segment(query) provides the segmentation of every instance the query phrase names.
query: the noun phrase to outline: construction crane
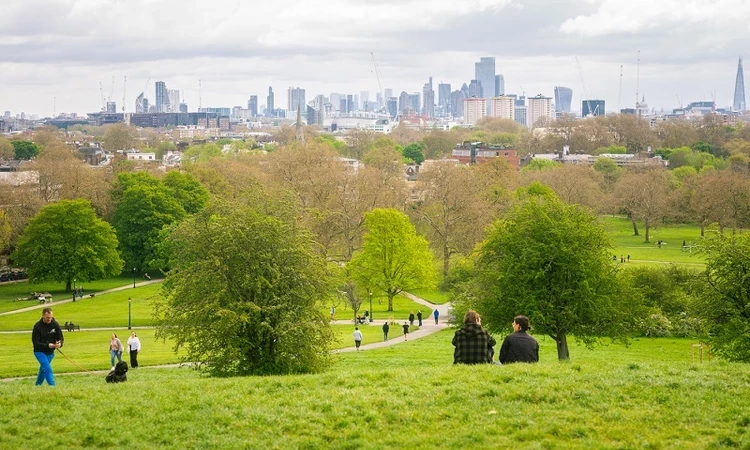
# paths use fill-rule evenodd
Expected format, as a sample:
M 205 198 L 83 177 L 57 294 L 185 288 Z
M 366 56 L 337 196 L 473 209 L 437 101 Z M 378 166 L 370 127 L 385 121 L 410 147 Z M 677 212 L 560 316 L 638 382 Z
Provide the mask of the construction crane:
M 584 100 L 588 106 L 588 110 L 589 114 L 595 113 L 592 111 L 586 82 L 585 81 L 583 71 L 580 63 L 577 57 L 575 57 L 575 60 L 578 70 L 582 85 L 582 88 L 584 96 Z
M 370 52 L 373 63 L 374 68 L 376 77 L 378 82 L 379 88 L 384 105 L 383 104 L 383 109 L 385 113 L 388 117 L 388 123 L 391 127 L 395 121 L 395 118 L 391 118 L 388 109 L 388 100 L 385 95 L 384 84 L 381 73 L 373 52 Z
M 125 113 L 126 92 L 126 84 L 127 78 L 128 77 L 124 76 L 123 85 L 123 91 L 122 108 L 122 112 Z
M 639 83 L 640 61 L 640 50 L 638 50 L 637 62 L 637 66 L 636 89 L 636 96 L 635 100 L 636 114 L 639 119 L 641 116 L 640 104 L 639 97 Z
M 101 111 L 104 112 L 106 112 L 106 102 L 103 90 L 103 86 L 101 81 L 99 82 L 100 86 L 100 93 L 102 105 Z
M 683 105 L 680 98 L 678 94 L 675 94 L 678 101 L 679 108 L 682 109 L 683 107 Z
M 108 100 L 109 102 L 113 101 L 114 90 L 115 82 L 115 78 L 113 75 L 112 80 L 112 81 L 110 93 Z
M 619 85 L 618 96 L 617 111 L 619 114 L 621 107 L 621 99 L 622 91 L 623 71 L 623 65 L 620 65 L 620 72 Z

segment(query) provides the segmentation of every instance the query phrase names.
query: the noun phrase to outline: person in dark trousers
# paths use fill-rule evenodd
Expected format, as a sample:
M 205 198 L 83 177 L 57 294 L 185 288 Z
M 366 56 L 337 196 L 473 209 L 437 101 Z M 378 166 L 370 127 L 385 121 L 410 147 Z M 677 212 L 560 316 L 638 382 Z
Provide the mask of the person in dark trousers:
M 417 314 L 418 326 L 422 327 L 422 318 L 423 316 L 421 310 L 418 310 Z
M 535 338 L 526 333 L 530 328 L 529 319 L 525 316 L 520 315 L 515 317 L 512 324 L 514 332 L 506 336 L 500 350 L 499 360 L 501 364 L 506 364 L 518 362 L 524 362 L 531 363 L 539 361 L 539 345 Z
M 409 328 L 409 324 L 406 322 L 405 321 L 403 325 L 402 325 L 404 337 L 404 340 L 407 341 L 408 339 Z
M 130 337 L 127 342 L 129 350 L 130 360 L 130 366 L 133 368 L 138 368 L 139 366 L 137 359 L 139 353 L 141 348 L 141 344 L 139 339 L 137 336 L 135 331 L 132 331 Z
M 384 338 L 384 342 L 388 340 L 389 325 L 387 321 L 383 323 L 382 329 Z
M 363 338 L 361 331 L 356 327 L 355 326 L 355 330 L 353 333 L 353 338 L 355 342 L 356 350 L 360 350 L 360 346 Z
M 433 313 L 434 318 L 436 326 L 438 324 L 439 318 L 439 314 L 440 314 L 438 310 L 436 308 Z
M 54 318 L 51 308 L 44 308 L 42 312 L 42 317 L 34 326 L 32 332 L 32 340 L 35 357 L 39 363 L 40 367 L 35 385 L 40 386 L 46 380 L 49 386 L 55 386 L 55 378 L 52 370 L 51 363 L 55 354 L 55 349 L 60 349 L 63 345 L 64 339 L 62 329 Z
M 454 364 L 482 364 L 492 362 L 490 355 L 494 353 L 493 348 L 496 343 L 495 339 L 481 327 L 481 319 L 478 313 L 473 310 L 469 310 L 465 315 L 463 325 L 455 334 L 452 341 L 454 348 Z
M 415 316 L 413 311 L 411 311 L 408 317 L 409 323 L 412 327 L 414 324 Z

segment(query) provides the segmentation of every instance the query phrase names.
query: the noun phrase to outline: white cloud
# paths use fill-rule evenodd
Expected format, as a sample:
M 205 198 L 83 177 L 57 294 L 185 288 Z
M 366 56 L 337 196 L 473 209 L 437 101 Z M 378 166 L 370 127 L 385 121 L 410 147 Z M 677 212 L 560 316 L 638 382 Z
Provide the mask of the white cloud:
M 692 30 L 701 35 L 725 31 L 727 27 L 747 32 L 747 21 L 750 14 L 750 2 L 743 0 L 602 0 L 597 10 L 591 15 L 581 15 L 565 20 L 559 28 L 563 33 L 574 34 L 591 37 L 622 33 L 635 33 L 651 29 L 668 29 L 674 27 L 691 27 L 698 26 Z

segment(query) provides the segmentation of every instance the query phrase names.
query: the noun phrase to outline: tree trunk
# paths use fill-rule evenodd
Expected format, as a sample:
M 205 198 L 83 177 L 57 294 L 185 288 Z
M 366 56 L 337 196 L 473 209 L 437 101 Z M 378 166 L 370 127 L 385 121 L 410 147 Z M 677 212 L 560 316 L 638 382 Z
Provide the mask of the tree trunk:
M 559 334 L 556 338 L 557 349 L 558 355 L 558 359 L 561 361 L 565 361 L 569 360 L 569 352 L 566 335 L 564 334 Z
M 71 290 L 71 280 L 67 280 L 66 283 L 65 291 L 68 292 L 72 291 Z
M 388 307 L 387 311 L 390 312 L 394 311 L 393 310 L 393 301 L 394 295 L 390 293 L 388 293 Z
M 702 221 L 700 224 L 700 236 L 702 237 L 706 237 L 704 236 L 705 230 L 705 221 Z
M 639 236 L 639 232 L 636 220 L 634 219 L 632 215 L 630 217 L 632 224 L 634 232 L 634 236 Z
M 648 219 L 646 219 L 645 222 L 644 226 L 645 230 L 645 243 L 649 243 L 650 241 L 650 225 Z
M 443 275 L 445 279 L 448 276 L 449 268 L 450 251 L 448 246 L 447 243 L 443 245 Z

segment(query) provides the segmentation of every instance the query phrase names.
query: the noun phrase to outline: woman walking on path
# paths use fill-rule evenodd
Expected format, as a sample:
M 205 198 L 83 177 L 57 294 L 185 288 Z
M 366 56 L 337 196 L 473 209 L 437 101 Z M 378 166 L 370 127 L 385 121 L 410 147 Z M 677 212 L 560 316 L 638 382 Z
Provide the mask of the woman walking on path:
M 415 316 L 413 311 L 411 311 L 408 317 L 409 323 L 412 327 L 414 324 Z
M 418 310 L 417 315 L 418 322 L 418 326 L 421 327 L 422 325 L 422 320 L 423 316 L 421 310 Z
M 111 366 L 112 366 L 111 370 L 114 370 L 115 362 L 115 358 L 117 358 L 118 362 L 122 361 L 123 346 L 120 340 L 115 333 L 113 333 L 110 342 L 109 351 L 110 349 Z
M 408 339 L 409 328 L 409 324 L 406 322 L 405 321 L 402 327 L 403 328 L 404 340 L 407 341 Z
M 130 337 L 127 342 L 129 350 L 130 358 L 130 364 L 133 369 L 139 367 L 138 360 L 137 362 L 137 357 L 141 348 L 141 344 L 137 336 L 135 331 L 132 331 Z

